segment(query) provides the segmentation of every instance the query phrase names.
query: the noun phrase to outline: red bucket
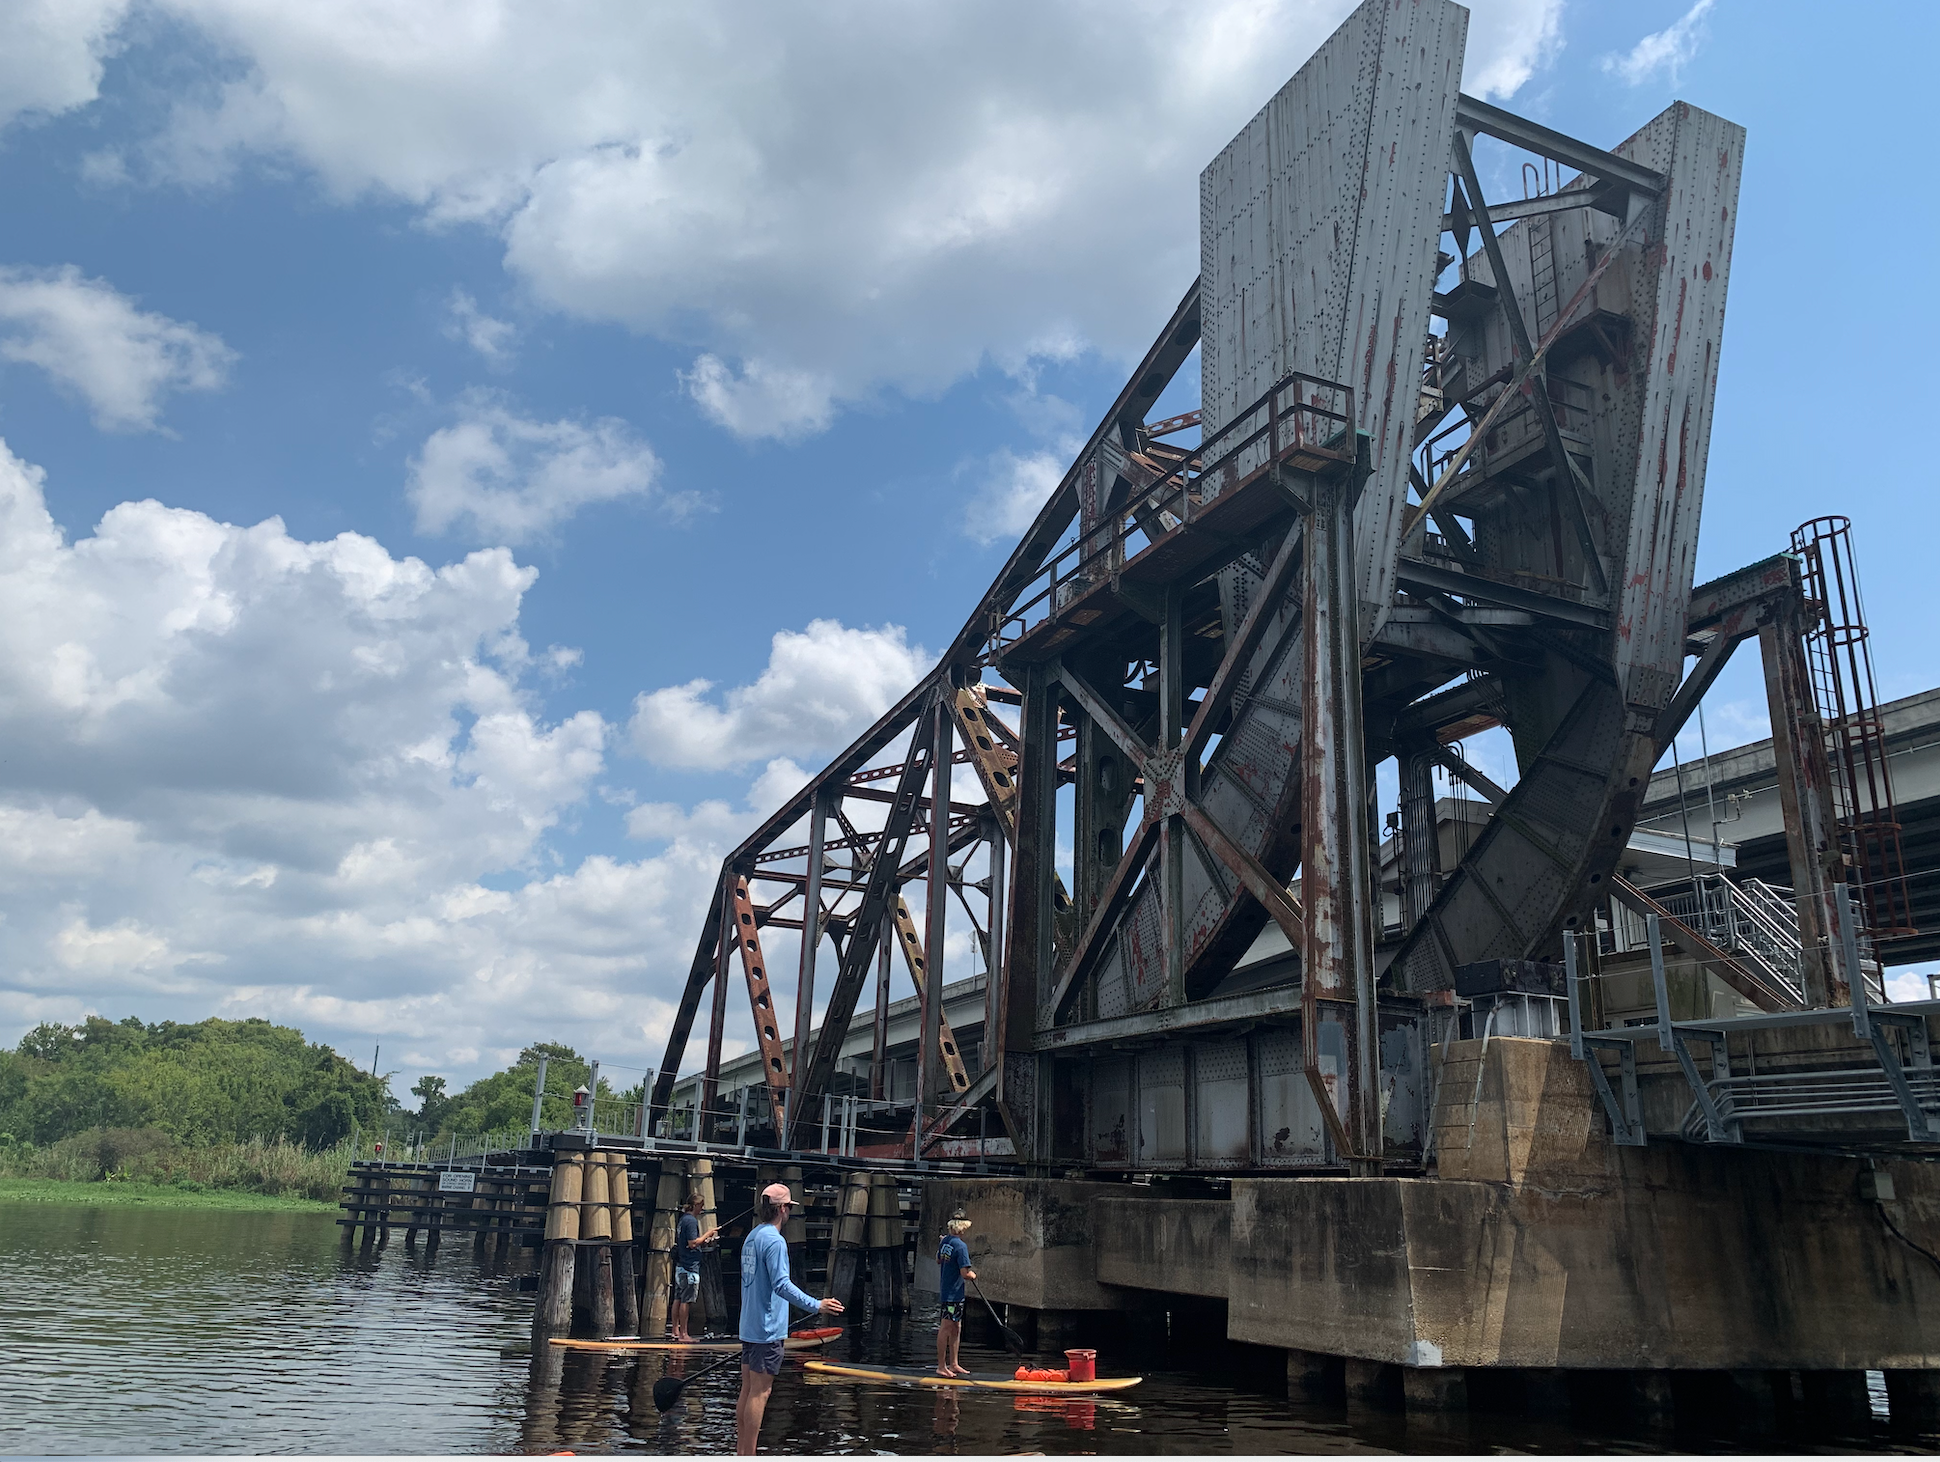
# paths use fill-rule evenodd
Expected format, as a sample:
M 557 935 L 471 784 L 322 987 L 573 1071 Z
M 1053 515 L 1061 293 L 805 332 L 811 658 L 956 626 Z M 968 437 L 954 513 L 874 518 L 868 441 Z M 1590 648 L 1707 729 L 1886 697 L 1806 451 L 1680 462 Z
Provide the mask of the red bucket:
M 1089 1382 L 1095 1380 L 1095 1365 L 1097 1352 L 1092 1349 L 1070 1349 L 1065 1352 L 1067 1360 L 1069 1378 L 1070 1382 Z

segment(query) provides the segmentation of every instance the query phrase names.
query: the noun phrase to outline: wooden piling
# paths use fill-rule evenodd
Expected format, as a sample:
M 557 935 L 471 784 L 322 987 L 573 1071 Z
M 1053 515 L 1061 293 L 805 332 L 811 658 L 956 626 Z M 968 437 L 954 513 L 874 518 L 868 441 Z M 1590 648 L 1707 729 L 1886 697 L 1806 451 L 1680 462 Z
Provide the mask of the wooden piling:
M 629 1162 L 624 1152 L 609 1153 L 609 1195 L 613 1234 L 615 1321 L 618 1333 L 639 1335 L 640 1313 Z
M 371 1181 L 375 1192 L 371 1195 L 378 1206 L 375 1211 L 376 1223 L 374 1227 L 367 1224 L 363 1243 L 363 1247 L 369 1247 L 374 1237 L 379 1250 L 387 1246 L 389 1233 L 389 1193 L 391 1182 L 389 1175 L 382 1172 L 372 1175 Z
M 832 1244 L 829 1279 L 829 1293 L 846 1307 L 859 1307 L 863 1279 L 866 1272 L 866 1247 L 871 1175 L 858 1172 L 847 1175 L 841 1189 L 831 1238 Z
M 490 1225 L 495 1221 L 491 1216 L 496 1207 L 495 1195 L 499 1185 L 487 1182 L 482 1176 L 476 1182 L 469 1207 L 473 1216 L 473 1253 L 476 1258 L 485 1259 L 491 1232 Z
M 648 1234 L 645 1279 L 641 1321 L 643 1338 L 658 1339 L 666 1333 L 672 1279 L 673 1253 L 678 1224 L 679 1207 L 685 1196 L 687 1165 L 684 1159 L 666 1156 L 662 1160 L 655 1192 L 654 1209 Z
M 781 1229 L 788 1248 L 791 1275 L 799 1285 L 809 1278 L 807 1246 L 806 1194 L 801 1166 L 789 1165 L 782 1169 L 779 1180 L 787 1184 L 793 1200 L 789 1218 Z
M 611 1170 L 607 1153 L 595 1152 L 587 1156 L 585 1190 L 582 1197 L 580 1243 L 578 1247 L 578 1263 L 589 1270 L 589 1296 L 594 1339 L 604 1339 L 616 1334 L 613 1259 L 610 1241 L 613 1236 L 609 1178 Z
M 579 1236 L 583 1170 L 581 1154 L 567 1153 L 555 1157 L 545 1235 L 545 1252 L 533 1322 L 535 1344 L 543 1344 L 554 1336 L 563 1335 L 570 1329 L 576 1241 Z
M 415 1252 L 422 1221 L 422 1210 L 425 1200 L 418 1196 L 426 1181 L 420 1175 L 406 1178 L 404 1191 L 409 1211 L 405 1232 L 404 1243 L 407 1254 Z
M 700 1259 L 700 1281 L 697 1301 L 698 1319 L 690 1312 L 690 1332 L 705 1333 L 705 1328 L 724 1334 L 730 1329 L 721 1266 L 721 1255 L 718 1246 L 703 1250 Z M 700 1227 L 703 1233 L 718 1223 L 717 1189 L 711 1158 L 696 1158 L 691 1161 L 689 1177 L 690 1190 L 699 1192 L 703 1200 Z
M 900 1313 L 906 1308 L 906 1289 L 903 1262 L 903 1227 L 895 1179 L 889 1174 L 878 1173 L 870 1175 L 868 1235 L 868 1260 L 872 1308 L 877 1313 Z
M 436 1172 L 425 1176 L 422 1181 L 424 1220 L 427 1230 L 427 1256 L 435 1255 L 440 1244 L 445 1221 L 448 1199 L 440 1187 L 441 1178 Z

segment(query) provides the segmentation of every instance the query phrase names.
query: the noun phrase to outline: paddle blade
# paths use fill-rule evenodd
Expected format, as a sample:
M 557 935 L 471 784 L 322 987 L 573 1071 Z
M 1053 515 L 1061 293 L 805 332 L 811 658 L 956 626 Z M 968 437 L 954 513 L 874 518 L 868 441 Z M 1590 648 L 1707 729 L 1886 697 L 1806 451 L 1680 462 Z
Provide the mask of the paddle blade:
M 663 1377 L 653 1385 L 652 1398 L 657 1411 L 665 1413 L 678 1403 L 681 1398 L 687 1378 Z

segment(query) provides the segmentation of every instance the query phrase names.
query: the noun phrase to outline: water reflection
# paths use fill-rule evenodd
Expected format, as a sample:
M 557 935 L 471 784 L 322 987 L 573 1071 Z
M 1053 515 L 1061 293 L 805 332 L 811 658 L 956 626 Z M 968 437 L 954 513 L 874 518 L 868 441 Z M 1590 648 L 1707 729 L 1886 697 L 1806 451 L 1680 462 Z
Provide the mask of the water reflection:
M 328 1215 L 222 1214 L 0 1205 L 0 1450 L 19 1452 L 732 1452 L 736 1366 L 696 1378 L 673 1410 L 658 1413 L 650 1394 L 657 1379 L 694 1375 L 712 1354 L 609 1354 L 527 1344 L 532 1297 L 517 1288 L 533 1251 L 475 1255 L 470 1244 L 360 1251 L 341 1248 Z M 1501 1409 L 1446 1416 L 1410 1416 L 1288 1398 L 1279 1353 L 1230 1345 L 1201 1333 L 1171 1343 L 1161 1328 L 1124 1325 L 1103 1355 L 1106 1371 L 1147 1375 L 1137 1391 L 1088 1399 L 948 1391 L 813 1376 L 791 1361 L 776 1384 L 764 1427 L 764 1450 L 777 1453 L 1075 1454 L 1594 1451 L 1916 1450 L 1878 1425 L 1843 1437 L 1733 1433 L 1728 1416 L 1711 1415 L 1711 1430 L 1654 1431 L 1636 1419 L 1529 1415 L 1532 1398 L 1505 1398 Z M 921 1316 L 877 1316 L 852 1326 L 830 1353 L 837 1359 L 922 1365 L 933 1359 L 934 1326 Z M 964 1336 L 966 1365 L 1007 1372 L 1014 1362 L 974 1323 Z

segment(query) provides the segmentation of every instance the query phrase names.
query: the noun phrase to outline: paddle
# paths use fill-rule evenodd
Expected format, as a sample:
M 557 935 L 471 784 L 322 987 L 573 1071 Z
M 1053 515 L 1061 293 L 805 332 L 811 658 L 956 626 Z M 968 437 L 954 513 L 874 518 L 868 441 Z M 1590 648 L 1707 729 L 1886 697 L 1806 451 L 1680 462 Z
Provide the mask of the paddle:
M 664 1376 L 655 1382 L 652 1392 L 653 1401 L 658 1411 L 664 1413 L 678 1403 L 686 1386 L 713 1371 L 740 1360 L 740 1352 L 736 1350 L 685 1377 Z M 817 1315 L 817 1323 L 789 1333 L 790 1337 L 819 1327 L 821 1316 Z
M 1020 1338 L 1005 1325 L 998 1316 L 996 1311 L 982 1291 L 979 1283 L 973 1276 L 970 1282 L 989 1312 L 993 1321 L 1002 1335 L 1007 1346 L 1016 1357 L 1021 1360 L 1026 1358 Z

